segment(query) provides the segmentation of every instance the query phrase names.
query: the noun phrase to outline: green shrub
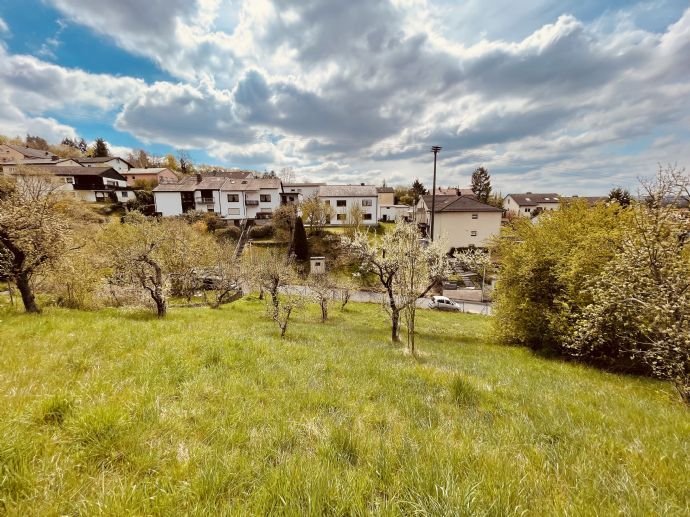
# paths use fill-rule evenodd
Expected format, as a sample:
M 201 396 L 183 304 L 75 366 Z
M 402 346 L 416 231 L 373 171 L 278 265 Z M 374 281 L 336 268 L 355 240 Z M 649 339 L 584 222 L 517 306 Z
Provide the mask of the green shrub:
M 236 226 L 229 226 L 215 231 L 216 237 L 221 240 L 228 240 L 237 241 L 240 237 L 241 233 L 241 229 Z
M 266 238 L 270 237 L 274 235 L 275 227 L 271 224 L 260 225 L 252 226 L 249 231 L 249 238 Z

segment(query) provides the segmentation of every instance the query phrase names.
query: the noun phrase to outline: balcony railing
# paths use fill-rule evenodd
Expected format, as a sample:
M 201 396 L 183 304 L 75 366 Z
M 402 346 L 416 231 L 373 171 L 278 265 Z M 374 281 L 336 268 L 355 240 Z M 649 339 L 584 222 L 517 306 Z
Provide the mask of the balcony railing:
M 249 199 L 245 200 L 245 205 L 248 206 L 257 206 L 259 205 L 259 201 L 257 200 L 247 200 Z
M 214 204 L 214 199 L 212 198 L 205 198 L 203 197 L 199 199 L 198 198 L 197 203 L 202 204 Z

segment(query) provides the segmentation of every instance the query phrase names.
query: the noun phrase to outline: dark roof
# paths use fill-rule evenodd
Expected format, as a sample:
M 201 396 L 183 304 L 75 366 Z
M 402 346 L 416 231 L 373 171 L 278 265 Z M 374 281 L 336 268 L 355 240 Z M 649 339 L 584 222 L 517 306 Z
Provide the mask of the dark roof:
M 112 156 L 110 157 L 99 157 L 79 158 L 74 160 L 83 163 L 105 163 L 109 161 L 119 159 L 125 163 L 131 168 L 133 167 L 132 164 L 120 157 Z
M 252 171 L 241 170 L 231 171 L 216 170 L 218 171 L 211 171 L 213 172 L 202 173 L 202 176 L 215 177 L 222 177 L 236 179 L 247 179 L 255 177 L 255 173 Z
M 380 193 L 393 193 L 395 192 L 394 188 L 390 187 L 377 187 L 377 192 Z
M 435 212 L 503 212 L 503 210 L 477 201 L 475 198 L 467 196 L 443 195 L 436 195 L 435 204 Z M 428 209 L 431 209 L 432 203 L 432 195 L 424 195 L 423 199 Z
M 471 189 L 472 188 L 447 187 L 437 187 L 436 191 L 436 195 L 465 196 L 476 197 Z
M 377 189 L 375 186 L 361 185 L 323 185 L 319 187 L 319 196 L 324 197 L 377 197 Z
M 122 181 L 126 181 L 125 177 L 112 167 L 93 167 L 71 166 L 57 166 L 51 165 L 41 166 L 40 164 L 36 164 L 31 167 L 33 169 L 38 169 L 56 176 L 77 176 L 81 177 L 96 176 L 105 177 Z
M 549 203 L 559 203 L 561 200 L 561 196 L 556 193 L 535 193 L 527 192 L 529 193 L 509 194 L 505 197 L 511 197 L 519 206 L 534 206 L 538 204 Z
M 13 144 L 4 144 L 8 147 L 28 157 L 35 158 L 50 158 L 57 157 L 52 152 L 48 151 L 41 150 L 35 149 L 29 147 Z
M 279 179 L 275 178 L 249 178 L 245 179 L 239 178 L 235 179 L 222 176 L 217 176 L 201 175 L 200 179 L 195 175 L 191 176 L 186 176 L 176 183 L 162 183 L 152 190 L 155 192 L 192 192 L 198 190 L 246 191 L 257 191 L 261 189 L 281 188 L 281 183 Z
M 319 187 L 325 185 L 327 184 L 325 183 L 313 183 L 303 182 L 299 183 L 295 182 L 291 182 L 289 183 L 283 183 L 284 188 L 285 187 Z

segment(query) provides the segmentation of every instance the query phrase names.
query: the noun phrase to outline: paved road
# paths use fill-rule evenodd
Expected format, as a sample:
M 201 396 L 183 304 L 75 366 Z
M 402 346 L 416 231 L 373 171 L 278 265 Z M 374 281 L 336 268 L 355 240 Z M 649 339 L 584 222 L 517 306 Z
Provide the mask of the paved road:
M 367 291 L 352 291 L 350 301 L 365 303 L 374 303 L 381 304 L 385 299 L 386 294 Z M 462 308 L 463 312 L 469 313 L 491 315 L 491 303 L 485 303 L 455 300 Z M 288 286 L 284 291 L 304 295 L 310 294 L 308 286 Z M 417 307 L 424 309 L 428 309 L 430 298 L 421 298 L 417 300 Z M 334 298 L 339 299 L 342 290 L 335 288 Z

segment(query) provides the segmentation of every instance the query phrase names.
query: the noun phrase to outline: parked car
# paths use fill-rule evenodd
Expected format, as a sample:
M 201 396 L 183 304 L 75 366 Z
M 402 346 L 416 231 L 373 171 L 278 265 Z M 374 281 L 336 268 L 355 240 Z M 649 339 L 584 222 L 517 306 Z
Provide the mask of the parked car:
M 452 300 L 444 296 L 433 296 L 429 304 L 430 308 L 435 309 L 451 311 L 462 311 L 462 307 L 458 304 Z

